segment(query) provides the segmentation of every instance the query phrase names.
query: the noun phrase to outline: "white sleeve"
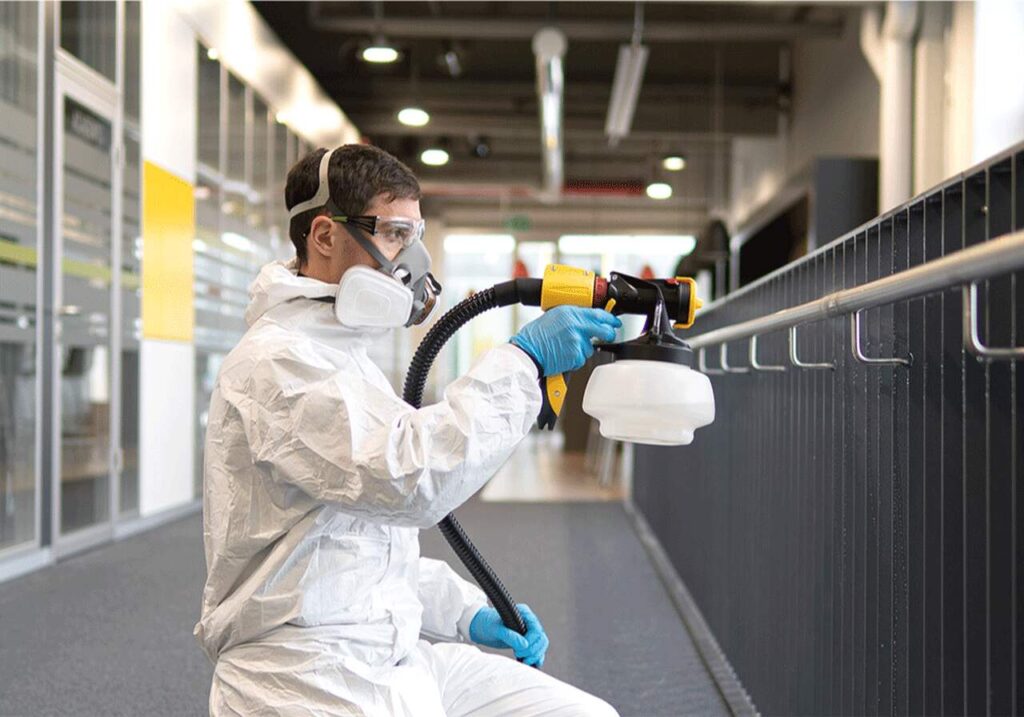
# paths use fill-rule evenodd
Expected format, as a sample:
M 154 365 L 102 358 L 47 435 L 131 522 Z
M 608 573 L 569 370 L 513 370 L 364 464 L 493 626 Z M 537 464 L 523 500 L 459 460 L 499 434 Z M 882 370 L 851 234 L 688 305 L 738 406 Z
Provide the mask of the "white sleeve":
M 421 557 L 419 563 L 418 595 L 423 607 L 421 634 L 435 639 L 449 641 L 469 641 L 469 626 L 476 613 L 488 603 L 485 595 L 477 586 L 463 579 L 444 561 Z
M 535 365 L 527 355 L 510 343 L 486 351 L 466 374 L 447 386 L 442 402 L 416 410 L 394 394 L 364 379 L 357 370 L 340 372 L 332 365 L 311 361 L 286 348 L 254 364 L 245 379 L 222 387 L 222 393 L 240 417 L 253 461 L 267 469 L 274 480 L 293 485 L 317 499 L 365 518 L 402 526 L 429 527 L 467 500 L 490 479 L 529 430 L 542 404 Z

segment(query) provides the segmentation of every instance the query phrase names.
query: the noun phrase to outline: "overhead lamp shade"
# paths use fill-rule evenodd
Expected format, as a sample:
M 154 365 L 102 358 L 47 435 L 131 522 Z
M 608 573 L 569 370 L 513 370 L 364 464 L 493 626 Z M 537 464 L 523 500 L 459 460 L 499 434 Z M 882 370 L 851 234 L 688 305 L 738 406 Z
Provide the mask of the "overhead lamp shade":
M 649 198 L 659 200 L 669 199 L 673 193 L 671 185 L 663 182 L 655 182 L 648 185 L 646 189 L 646 193 Z
M 695 430 L 713 422 L 715 417 L 713 389 L 707 376 L 683 364 L 656 360 L 620 359 L 611 363 L 598 366 L 590 376 L 583 399 L 583 410 L 598 420 L 601 435 L 609 439 L 652 445 L 687 445 L 693 441 Z
M 449 159 L 448 152 L 440 148 L 428 148 L 422 152 L 420 158 L 423 163 L 430 166 L 442 166 L 448 163 Z
M 377 64 L 388 64 L 397 61 L 399 57 L 399 52 L 393 47 L 386 45 L 375 45 L 366 47 L 362 51 L 361 56 L 364 61 Z
M 400 123 L 407 126 L 419 127 L 424 126 L 429 122 L 430 116 L 428 112 L 418 107 L 406 107 L 399 111 L 397 117 Z
M 646 46 L 627 44 L 620 46 L 613 80 L 611 96 L 606 120 L 605 133 L 614 144 L 630 133 L 632 123 L 641 87 L 649 51 Z
M 687 163 L 685 157 L 678 155 L 671 155 L 663 158 L 662 163 L 663 168 L 669 171 L 680 171 L 686 168 Z

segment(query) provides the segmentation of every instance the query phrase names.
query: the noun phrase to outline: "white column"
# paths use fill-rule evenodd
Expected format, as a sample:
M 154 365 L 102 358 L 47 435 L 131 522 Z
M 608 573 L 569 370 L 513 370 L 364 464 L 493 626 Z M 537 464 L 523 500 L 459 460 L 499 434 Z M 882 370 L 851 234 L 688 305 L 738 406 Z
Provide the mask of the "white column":
M 916 30 L 918 13 L 917 3 L 912 1 L 890 1 L 886 7 L 885 18 L 879 31 L 879 12 L 874 6 L 865 9 L 862 19 L 861 43 L 864 53 L 880 82 L 880 169 L 879 210 L 885 211 L 909 199 L 912 191 L 912 153 L 914 66 L 914 35 Z
M 979 0 L 974 6 L 974 59 L 973 138 L 972 161 L 979 162 L 1024 139 L 1024 2 L 1009 0 Z
M 147 339 L 142 340 L 140 356 L 141 389 L 140 406 L 140 515 L 149 515 L 189 502 L 193 497 L 195 361 L 194 345 L 190 342 Z M 197 93 L 196 36 L 171 2 L 143 2 L 142 6 L 141 113 L 143 159 L 193 185 L 195 181 Z

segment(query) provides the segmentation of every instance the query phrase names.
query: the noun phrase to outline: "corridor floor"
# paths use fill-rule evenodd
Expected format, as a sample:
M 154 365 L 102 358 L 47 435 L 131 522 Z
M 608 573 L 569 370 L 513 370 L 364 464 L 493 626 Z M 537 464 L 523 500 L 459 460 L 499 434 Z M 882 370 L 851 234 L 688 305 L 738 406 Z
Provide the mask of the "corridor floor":
M 200 517 L 196 515 L 71 559 L 0 586 L 0 715 L 204 715 L 211 667 L 191 637 L 204 576 Z M 488 503 L 473 501 L 458 512 L 462 523 L 519 601 L 529 603 L 542 620 L 552 642 L 544 670 L 606 699 L 625 717 L 726 714 L 726 708 L 620 503 Z M 447 559 L 452 556 L 436 529 L 422 535 L 423 554 Z

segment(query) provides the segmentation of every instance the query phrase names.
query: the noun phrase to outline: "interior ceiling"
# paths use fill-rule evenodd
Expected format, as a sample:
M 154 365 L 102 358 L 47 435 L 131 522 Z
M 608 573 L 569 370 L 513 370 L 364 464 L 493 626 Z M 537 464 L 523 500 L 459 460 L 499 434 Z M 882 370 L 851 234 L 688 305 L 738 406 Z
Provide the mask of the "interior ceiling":
M 726 184 L 728 138 L 737 135 L 770 135 L 777 132 L 780 109 L 786 106 L 789 89 L 780 80 L 780 50 L 799 38 L 836 37 L 842 30 L 843 8 L 797 3 L 771 4 L 647 2 L 643 6 L 643 41 L 651 50 L 630 135 L 610 148 L 604 130 L 619 45 L 630 42 L 637 4 L 626 2 L 519 2 L 254 2 L 256 8 L 294 54 L 302 61 L 369 141 L 397 155 L 416 170 L 433 204 L 465 222 L 491 225 L 500 202 L 500 214 L 541 208 L 532 191 L 542 184 L 542 163 L 532 33 L 547 24 L 562 28 L 569 41 L 565 58 L 564 147 L 566 185 L 578 190 L 558 203 L 565 211 L 583 208 L 600 224 L 602 211 L 644 208 L 651 229 L 700 227 Z M 660 203 L 642 196 L 594 196 L 595 183 L 639 188 L 654 180 L 671 182 L 674 198 Z M 359 58 L 360 49 L 378 35 L 402 51 L 400 60 L 390 65 L 370 65 Z M 397 110 L 414 103 L 429 111 L 432 120 L 423 128 L 405 127 L 396 120 Z M 430 145 L 448 149 L 451 163 L 439 169 L 419 163 L 419 152 Z M 659 160 L 668 153 L 685 155 L 689 166 L 680 173 L 663 172 Z M 442 58 L 454 49 L 462 71 L 455 77 Z M 483 139 L 490 154 L 480 159 L 471 150 Z

